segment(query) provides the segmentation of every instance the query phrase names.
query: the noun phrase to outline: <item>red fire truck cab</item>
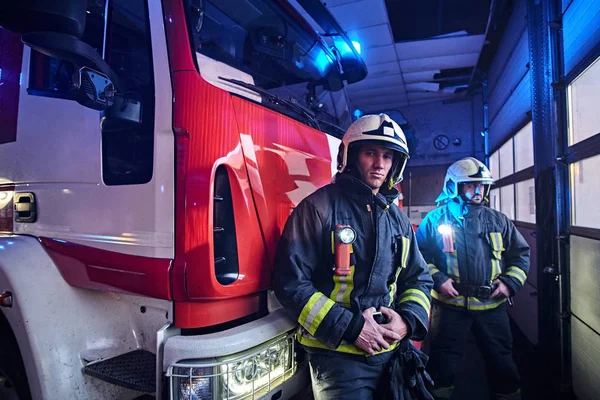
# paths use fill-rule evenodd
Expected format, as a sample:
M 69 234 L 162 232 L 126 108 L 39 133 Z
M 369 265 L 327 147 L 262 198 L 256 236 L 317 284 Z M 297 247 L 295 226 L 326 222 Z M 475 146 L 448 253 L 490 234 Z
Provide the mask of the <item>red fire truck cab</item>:
M 145 394 L 168 399 L 288 398 L 308 384 L 305 361 L 296 358 L 293 335 L 296 323 L 288 317 L 269 290 L 274 251 L 285 222 L 294 206 L 313 190 L 331 181 L 342 126 L 350 120 L 341 87 L 366 77 L 366 67 L 343 31 L 319 1 L 302 0 L 305 10 L 323 28 L 326 38 L 316 32 L 299 11 L 285 0 L 218 1 L 214 0 L 102 0 L 53 2 L 28 0 L 0 4 L 0 231 L 0 376 L 21 399 L 132 399 Z

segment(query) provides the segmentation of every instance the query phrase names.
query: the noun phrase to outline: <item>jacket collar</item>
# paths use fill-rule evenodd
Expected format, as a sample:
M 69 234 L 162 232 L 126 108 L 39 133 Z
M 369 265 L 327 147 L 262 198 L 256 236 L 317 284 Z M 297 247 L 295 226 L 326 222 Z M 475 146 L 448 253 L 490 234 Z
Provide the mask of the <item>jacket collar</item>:
M 452 199 L 447 202 L 448 209 L 451 215 L 459 222 L 466 218 L 474 218 L 478 217 L 482 210 L 483 204 L 478 205 L 476 204 L 470 204 L 466 202 L 459 196 Z
M 349 173 L 337 173 L 335 177 L 335 183 L 339 185 L 342 189 L 350 194 L 363 198 L 367 198 L 369 202 L 374 201 L 374 195 L 371 188 L 362 181 Z M 398 197 L 399 193 L 396 188 L 389 189 L 387 187 L 381 187 L 377 195 L 378 199 L 388 205 L 389 205 Z

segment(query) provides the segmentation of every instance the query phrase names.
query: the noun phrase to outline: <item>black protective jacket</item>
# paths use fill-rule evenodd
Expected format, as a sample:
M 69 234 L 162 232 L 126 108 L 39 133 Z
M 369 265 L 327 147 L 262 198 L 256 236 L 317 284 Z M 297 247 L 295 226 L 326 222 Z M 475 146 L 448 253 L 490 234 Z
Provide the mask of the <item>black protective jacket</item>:
M 427 332 L 430 307 L 430 293 L 433 283 L 416 243 L 412 227 L 407 217 L 393 202 L 399 192 L 381 189 L 377 200 L 368 186 L 350 174 L 338 174 L 335 182 L 318 190 L 300 203 L 288 219 L 275 257 L 274 290 L 279 300 L 300 324 L 298 340 L 310 350 L 331 350 L 346 353 L 367 355 L 353 344 L 365 324 L 361 312 L 368 308 L 386 306 L 394 309 L 408 322 L 411 338 L 421 341 Z M 340 276 L 334 275 L 334 231 L 337 224 L 349 225 L 357 231 L 357 237 L 352 245 L 351 262 L 352 275 Z
M 430 212 L 419 226 L 416 235 L 420 249 L 430 269 L 434 282 L 433 297 L 442 302 L 472 310 L 484 310 L 494 308 L 507 300 L 503 298 L 485 299 L 473 297 L 458 296 L 454 298 L 446 298 L 438 293 L 442 284 L 451 278 L 458 283 L 471 286 L 490 286 L 495 279 L 499 279 L 508 286 L 513 295 L 519 290 L 526 280 L 529 269 L 530 250 L 528 244 L 507 216 L 486 206 L 467 204 L 459 199 L 452 199 L 446 204 Z M 451 227 L 454 246 L 454 252 L 445 251 L 439 226 L 444 225 Z

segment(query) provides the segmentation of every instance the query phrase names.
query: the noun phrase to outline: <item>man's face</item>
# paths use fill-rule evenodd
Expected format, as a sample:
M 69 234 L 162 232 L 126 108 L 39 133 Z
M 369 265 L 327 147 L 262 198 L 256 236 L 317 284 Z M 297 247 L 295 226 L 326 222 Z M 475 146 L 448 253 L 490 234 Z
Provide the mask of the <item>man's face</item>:
M 480 183 L 465 183 L 460 186 L 462 187 L 461 194 L 462 198 L 468 203 L 477 204 L 481 204 L 483 200 L 484 196 L 484 185 Z
M 379 145 L 362 145 L 358 153 L 357 167 L 362 181 L 372 189 L 374 194 L 378 193 L 379 189 L 385 182 L 387 176 L 392 166 L 393 162 L 394 151 Z

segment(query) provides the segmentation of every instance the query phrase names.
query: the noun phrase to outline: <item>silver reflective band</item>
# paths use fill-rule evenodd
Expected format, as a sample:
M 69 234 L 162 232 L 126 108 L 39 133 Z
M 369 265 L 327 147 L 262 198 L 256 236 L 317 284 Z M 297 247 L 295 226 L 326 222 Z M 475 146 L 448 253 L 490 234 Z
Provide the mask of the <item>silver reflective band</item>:
M 340 230 L 339 230 L 337 234 L 340 241 L 344 244 L 350 244 L 354 242 L 356 238 L 356 233 L 354 229 L 350 227 L 345 227 Z

